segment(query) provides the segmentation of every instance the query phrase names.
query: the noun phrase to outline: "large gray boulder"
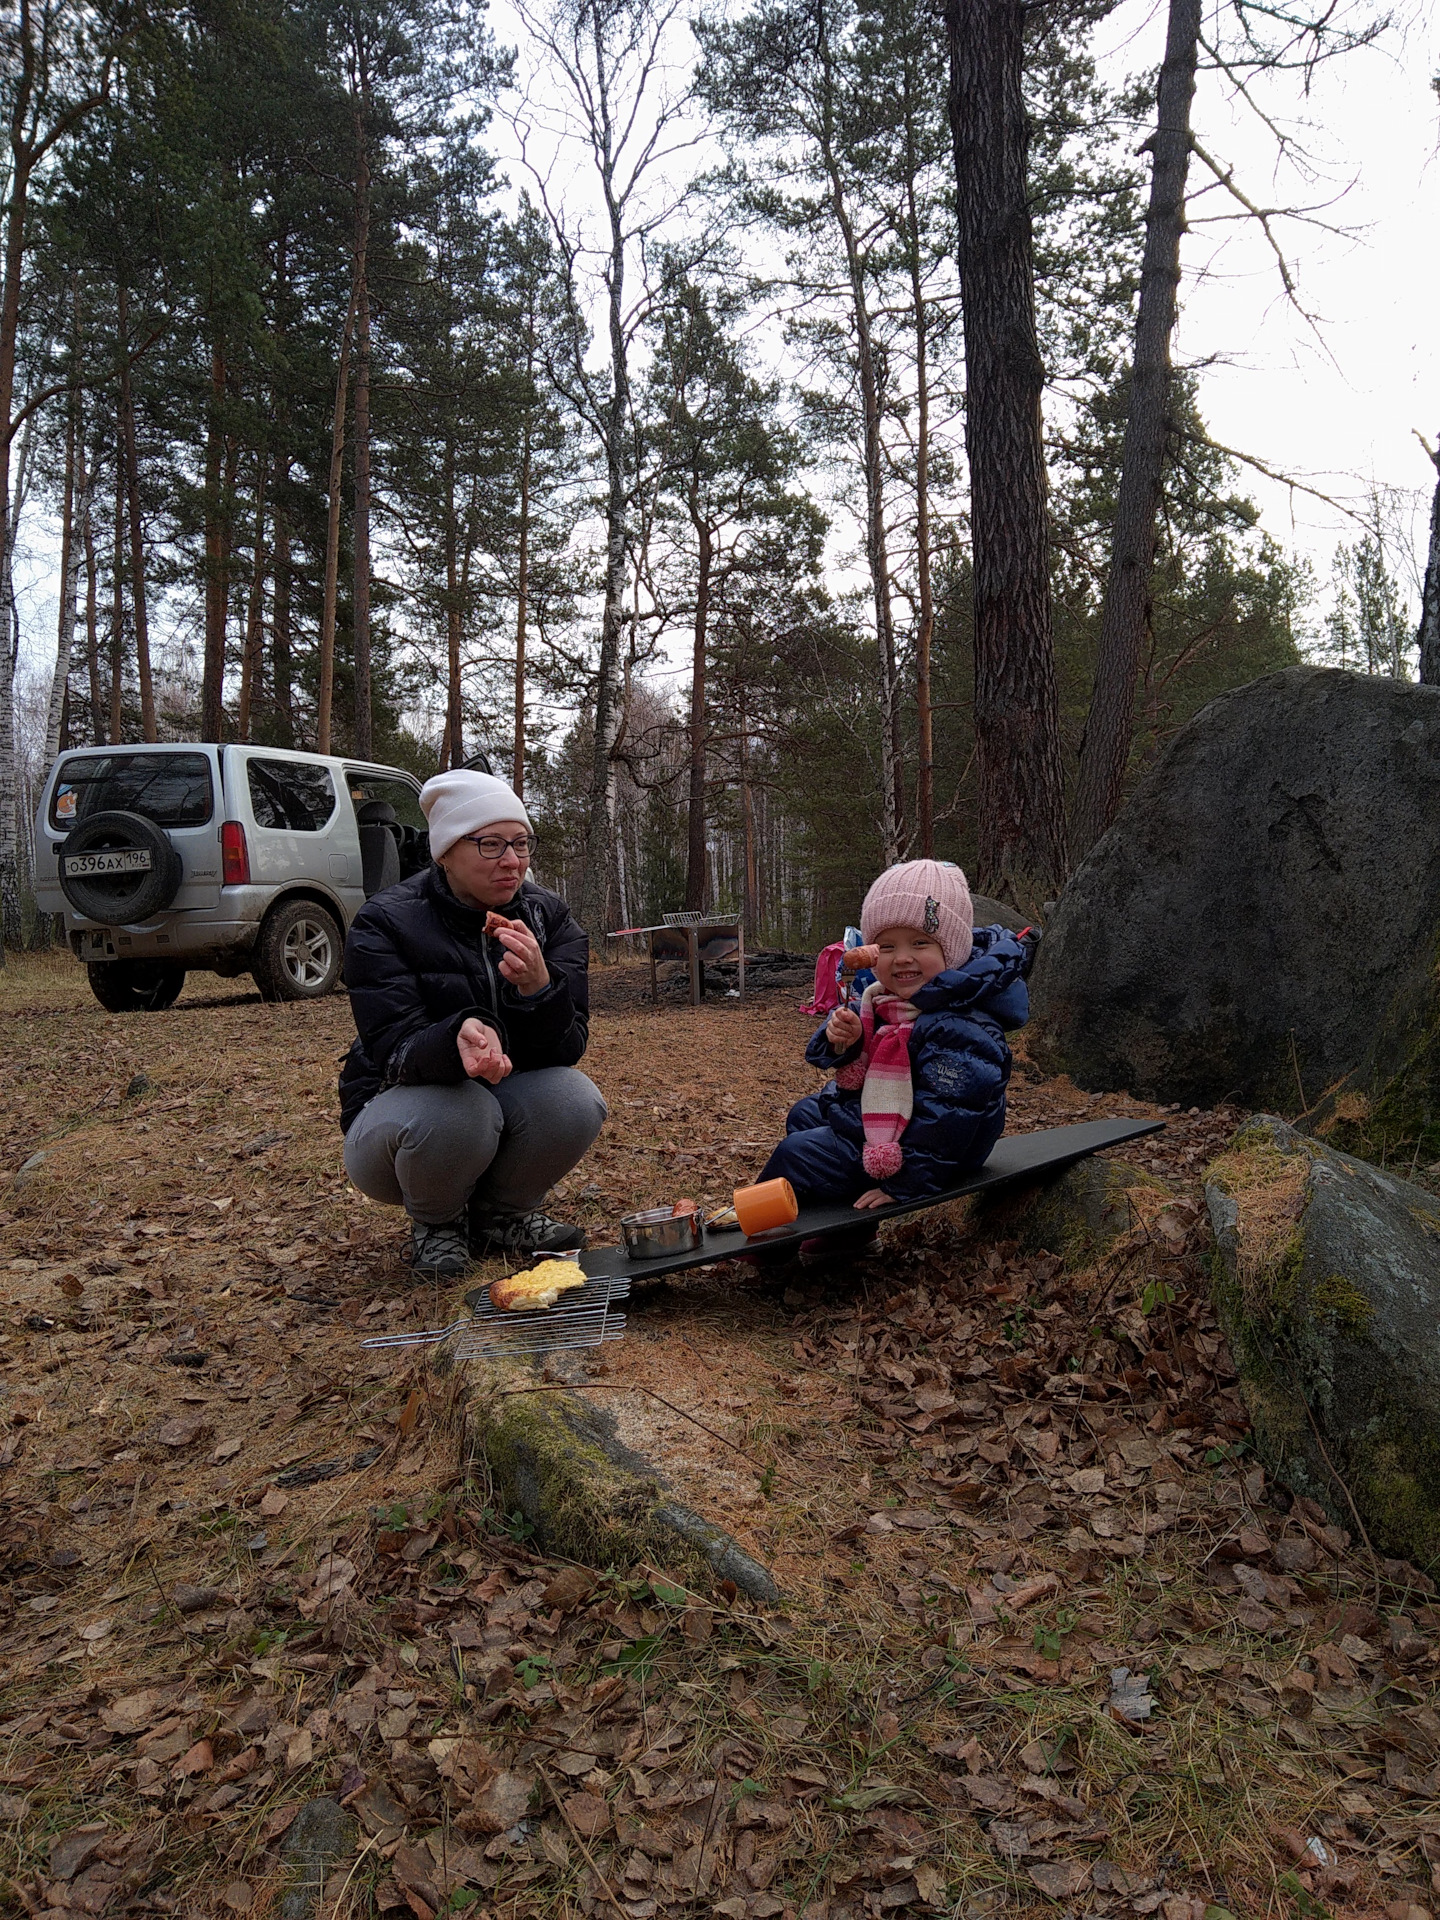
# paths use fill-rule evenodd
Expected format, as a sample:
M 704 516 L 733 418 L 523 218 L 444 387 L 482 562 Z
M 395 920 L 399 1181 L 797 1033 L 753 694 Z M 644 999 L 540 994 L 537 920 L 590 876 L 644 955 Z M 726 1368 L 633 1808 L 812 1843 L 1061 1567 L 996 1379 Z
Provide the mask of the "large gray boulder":
M 1046 1252 L 1059 1256 L 1067 1270 L 1079 1271 L 1105 1258 L 1144 1216 L 1142 1208 L 1168 1193 L 1163 1181 L 1127 1162 L 1092 1156 L 1066 1169 L 1029 1182 L 1005 1186 L 992 1193 L 980 1193 L 970 1204 L 973 1229 L 991 1239 L 1015 1239 L 1024 1253 Z
M 973 919 L 976 926 L 984 926 L 998 924 L 1013 932 L 1019 932 L 1038 923 L 1033 917 L 1027 919 L 1012 907 L 1005 903 L 980 894 L 972 894 Z
M 1301 1134 L 1278 1117 L 1256 1116 L 1206 1172 L 1206 1198 L 1219 1252 L 1212 1273 L 1217 1312 L 1235 1358 L 1259 1456 L 1274 1478 L 1323 1505 L 1337 1524 L 1354 1531 L 1351 1499 L 1376 1549 L 1440 1572 L 1440 1201 L 1423 1189 Z
M 1440 689 L 1297 666 L 1262 678 L 1213 700 L 1179 732 L 1070 882 L 1049 921 L 1032 980 L 1031 1058 L 1093 1090 L 1124 1088 L 1164 1101 L 1207 1105 L 1227 1098 L 1293 1115 L 1330 1098 L 1315 1116 L 1338 1143 L 1372 1157 L 1440 1158 L 1440 989 L 1434 972 L 1440 936 Z

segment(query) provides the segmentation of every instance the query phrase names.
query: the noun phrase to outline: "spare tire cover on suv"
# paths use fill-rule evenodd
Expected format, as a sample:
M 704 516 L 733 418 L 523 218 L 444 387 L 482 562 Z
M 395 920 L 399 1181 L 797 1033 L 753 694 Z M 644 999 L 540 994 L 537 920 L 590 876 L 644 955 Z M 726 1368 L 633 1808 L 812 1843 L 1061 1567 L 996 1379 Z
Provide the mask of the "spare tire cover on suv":
M 171 905 L 182 881 L 182 859 L 163 828 L 140 813 L 117 809 L 96 813 L 72 830 L 58 849 L 60 886 L 74 910 L 83 917 L 113 925 L 141 923 Z M 115 872 L 73 873 L 67 870 L 76 856 L 105 854 L 110 852 L 146 856 L 148 864 L 118 863 Z

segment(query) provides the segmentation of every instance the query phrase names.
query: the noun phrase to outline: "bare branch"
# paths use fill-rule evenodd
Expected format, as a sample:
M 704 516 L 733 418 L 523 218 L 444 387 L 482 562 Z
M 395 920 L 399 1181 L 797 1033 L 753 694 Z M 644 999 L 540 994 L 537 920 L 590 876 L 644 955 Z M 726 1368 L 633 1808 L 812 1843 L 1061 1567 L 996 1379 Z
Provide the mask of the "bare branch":
M 1252 454 L 1220 443 L 1207 433 L 1188 431 L 1183 436 L 1189 440 L 1235 460 L 1268 478 L 1292 490 L 1316 498 L 1369 532 L 1371 523 L 1368 518 L 1337 498 L 1287 472 L 1276 468 Z

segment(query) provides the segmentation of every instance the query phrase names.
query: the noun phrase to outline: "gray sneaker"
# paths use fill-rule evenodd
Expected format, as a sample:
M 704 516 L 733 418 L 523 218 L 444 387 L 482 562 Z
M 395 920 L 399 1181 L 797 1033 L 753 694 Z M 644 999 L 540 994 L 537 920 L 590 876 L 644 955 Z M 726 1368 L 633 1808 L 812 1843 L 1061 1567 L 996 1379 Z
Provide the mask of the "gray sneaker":
M 432 1226 L 413 1220 L 409 1254 L 410 1270 L 418 1276 L 440 1280 L 458 1279 L 469 1273 L 471 1262 L 467 1241 L 466 1220 L 462 1218 Z
M 502 1212 L 473 1207 L 469 1219 L 469 1245 L 471 1253 L 477 1257 L 501 1254 L 514 1258 L 529 1258 L 540 1253 L 550 1253 L 582 1248 L 585 1242 L 584 1229 L 558 1221 L 538 1210 L 523 1212 Z

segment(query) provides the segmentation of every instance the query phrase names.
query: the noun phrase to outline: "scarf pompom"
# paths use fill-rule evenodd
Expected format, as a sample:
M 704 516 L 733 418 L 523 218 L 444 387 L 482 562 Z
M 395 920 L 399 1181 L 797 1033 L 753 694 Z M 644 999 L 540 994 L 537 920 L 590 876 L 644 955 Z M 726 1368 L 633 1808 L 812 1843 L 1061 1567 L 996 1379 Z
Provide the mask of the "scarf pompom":
M 869 1142 L 864 1147 L 862 1157 L 866 1173 L 879 1182 L 898 1175 L 903 1162 L 902 1150 L 898 1142 Z

